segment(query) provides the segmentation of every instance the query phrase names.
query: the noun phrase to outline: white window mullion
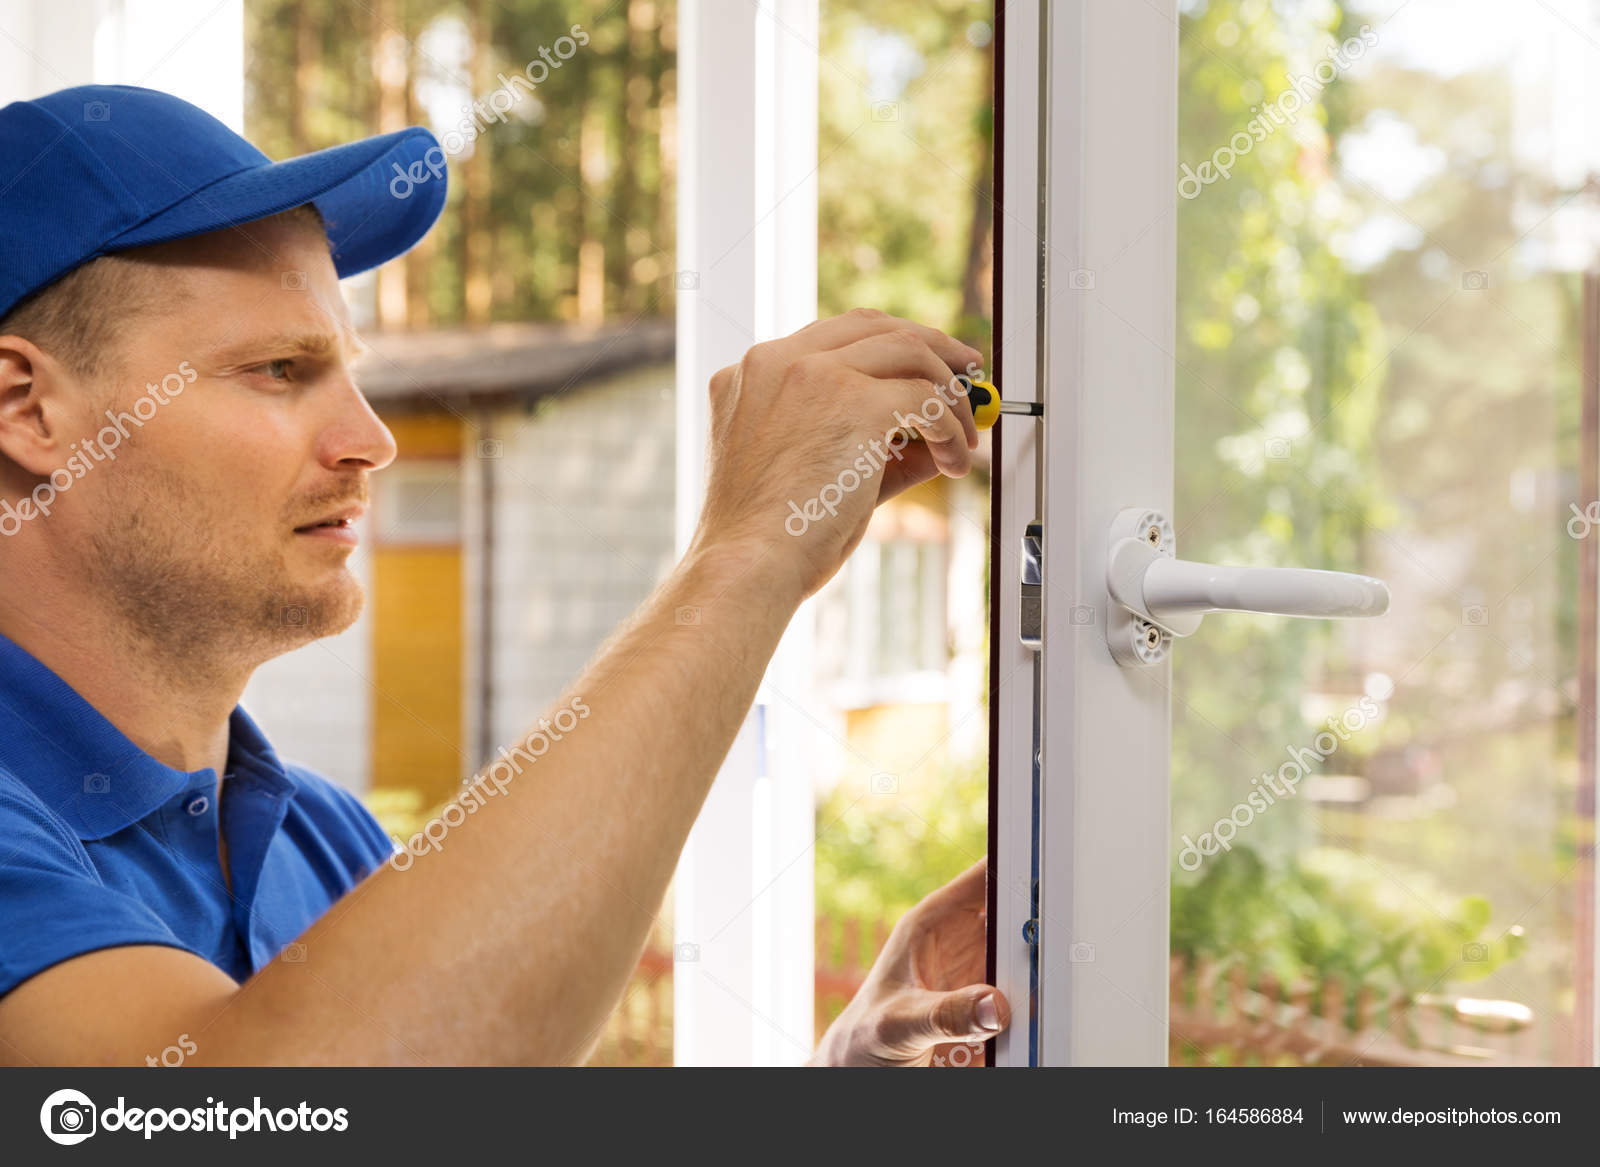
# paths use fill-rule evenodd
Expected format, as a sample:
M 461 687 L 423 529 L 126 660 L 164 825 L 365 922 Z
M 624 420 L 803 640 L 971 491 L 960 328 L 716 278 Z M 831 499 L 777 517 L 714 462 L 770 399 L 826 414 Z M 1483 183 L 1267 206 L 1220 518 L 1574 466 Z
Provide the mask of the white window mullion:
M 709 379 L 718 369 L 737 362 L 752 344 L 791 332 L 814 318 L 816 307 L 817 1 L 784 0 L 758 5 L 685 0 L 679 16 L 678 428 L 677 523 L 680 549 L 693 532 L 702 497 Z M 813 694 L 812 611 L 809 603 L 796 618 L 770 666 L 754 709 L 721 771 L 692 832 L 675 883 L 675 1061 L 681 1065 L 797 1064 L 808 1056 L 812 1042 L 814 814 L 810 772 Z
M 991 700 L 995 701 L 993 867 L 995 981 L 1013 1003 L 1014 1026 L 996 1042 L 998 1065 L 1165 1064 L 1167 1056 L 1169 853 L 1169 668 L 1123 669 L 1108 653 L 1106 563 L 1112 520 L 1125 507 L 1171 508 L 1173 475 L 1173 358 L 1176 285 L 1175 205 L 1177 18 L 1174 0 L 1132 5 L 1100 0 L 1037 0 L 1006 6 L 1004 34 L 1000 313 L 996 352 L 1006 396 L 1045 403 L 1042 424 L 1001 426 L 996 485 L 1001 494 L 992 577 L 999 601 Z M 1033 519 L 1043 527 L 1042 646 L 1037 659 L 1020 643 L 1021 542 Z M 1035 734 L 1040 778 L 1034 790 Z
M 1045 239 L 1041 330 L 1045 391 L 1042 491 L 1045 552 L 1041 713 L 1042 790 L 1039 982 L 1040 1062 L 1049 1066 L 1167 1063 L 1170 666 L 1125 670 L 1106 649 L 1108 539 L 1114 517 L 1126 507 L 1152 507 L 1171 514 L 1174 466 L 1173 415 L 1176 255 L 1177 12 L 1174 0 L 1129 4 L 1067 0 L 1046 5 Z M 1084 605 L 1095 608 L 1092 626 L 1074 616 Z

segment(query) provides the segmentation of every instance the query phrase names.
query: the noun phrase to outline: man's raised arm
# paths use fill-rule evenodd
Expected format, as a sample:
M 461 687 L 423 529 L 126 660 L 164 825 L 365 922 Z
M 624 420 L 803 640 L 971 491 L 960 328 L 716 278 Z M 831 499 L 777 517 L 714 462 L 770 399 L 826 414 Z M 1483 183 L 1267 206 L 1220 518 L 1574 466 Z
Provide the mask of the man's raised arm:
M 448 845 L 413 856 L 403 871 L 387 864 L 339 902 L 301 937 L 304 960 L 274 960 L 241 986 L 200 958 L 174 948 L 116 947 L 73 958 L 29 979 L 0 1001 L 0 1062 L 138 1064 L 185 1033 L 196 1047 L 189 1064 L 435 1064 L 576 1062 L 586 1057 L 633 970 L 696 814 L 756 692 L 763 671 L 797 605 L 829 579 L 860 540 L 876 503 L 937 473 L 965 474 L 977 436 L 968 406 L 948 394 L 952 373 L 975 367 L 981 354 L 943 334 L 877 313 L 858 310 L 755 348 L 712 380 L 709 479 L 700 523 L 686 557 L 576 680 L 542 728 L 547 751 L 518 753 L 515 777 L 487 775 L 457 798 L 479 801 L 454 815 Z M 906 443 L 905 427 L 926 440 Z

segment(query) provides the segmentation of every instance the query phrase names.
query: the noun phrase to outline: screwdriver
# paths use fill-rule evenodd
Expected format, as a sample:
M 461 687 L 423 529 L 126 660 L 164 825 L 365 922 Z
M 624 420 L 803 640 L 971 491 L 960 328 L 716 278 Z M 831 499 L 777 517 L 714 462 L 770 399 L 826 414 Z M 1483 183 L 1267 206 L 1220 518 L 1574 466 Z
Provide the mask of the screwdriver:
M 991 428 L 1002 414 L 1042 417 L 1043 408 L 1041 403 L 1027 402 L 1003 401 L 997 389 L 992 383 L 962 374 L 957 374 L 954 380 L 964 386 L 976 427 L 979 431 Z M 906 431 L 911 440 L 921 440 L 922 436 L 918 431 Z
M 966 385 L 976 427 L 980 430 L 991 428 L 1002 414 L 1042 417 L 1043 409 L 1041 403 L 1002 401 L 998 390 L 992 383 L 958 373 L 955 380 Z

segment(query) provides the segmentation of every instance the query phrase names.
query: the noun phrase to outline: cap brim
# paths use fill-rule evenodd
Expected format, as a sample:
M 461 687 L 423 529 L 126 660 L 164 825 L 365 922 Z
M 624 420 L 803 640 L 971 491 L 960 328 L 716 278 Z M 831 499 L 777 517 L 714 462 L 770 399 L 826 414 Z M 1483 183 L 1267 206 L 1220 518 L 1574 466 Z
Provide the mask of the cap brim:
M 447 184 L 442 150 L 429 161 L 428 152 L 439 149 L 435 137 L 425 129 L 412 127 L 287 160 L 248 168 L 207 185 L 112 240 L 103 250 L 113 251 L 194 236 L 260 219 L 308 202 L 314 204 L 324 220 L 337 273 L 342 278 L 368 270 L 406 252 L 419 241 L 437 219 L 444 204 Z

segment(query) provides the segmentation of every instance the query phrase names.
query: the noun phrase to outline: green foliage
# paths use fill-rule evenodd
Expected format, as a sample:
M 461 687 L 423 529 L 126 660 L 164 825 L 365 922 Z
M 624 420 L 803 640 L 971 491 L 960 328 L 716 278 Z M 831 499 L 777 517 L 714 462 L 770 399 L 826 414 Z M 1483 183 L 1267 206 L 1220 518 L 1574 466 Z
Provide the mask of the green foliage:
M 1381 328 L 1361 277 L 1351 272 L 1328 244 L 1350 213 L 1344 200 L 1329 198 L 1326 175 L 1341 127 L 1341 85 L 1337 80 L 1240 158 L 1230 177 L 1178 202 L 1177 515 L 1184 557 L 1259 566 L 1306 565 L 1339 570 L 1364 570 L 1372 533 L 1387 521 L 1374 450 L 1383 389 Z M 1320 675 L 1348 671 L 1335 627 L 1325 622 L 1266 619 L 1211 622 L 1175 656 L 1174 791 L 1174 828 L 1216 819 L 1272 756 L 1315 732 L 1300 709 L 1300 695 Z M 1317 61 L 1323 45 L 1353 33 L 1337 5 L 1238 0 L 1189 6 L 1181 27 L 1179 161 L 1197 168 Z M 1301 815 L 1284 813 L 1265 826 L 1261 839 L 1268 849 L 1301 846 L 1311 838 Z
M 986 311 L 963 313 L 962 294 L 976 201 L 985 222 L 991 212 L 986 189 L 992 118 L 988 73 L 990 4 L 972 0 L 829 0 L 824 9 L 820 67 L 819 210 L 819 312 L 825 316 L 863 304 L 949 330 L 981 344 L 989 335 Z
M 1324 771 L 1371 781 L 1374 800 L 1348 809 L 1302 796 L 1252 826 L 1251 844 L 1272 878 L 1288 879 L 1316 843 L 1337 844 L 1378 870 L 1426 872 L 1444 888 L 1482 891 L 1526 921 L 1537 942 L 1494 983 L 1540 1010 L 1569 1009 L 1574 918 L 1570 897 L 1549 893 L 1572 878 L 1577 552 L 1556 514 L 1575 491 L 1579 358 L 1577 285 L 1528 225 L 1551 219 L 1576 190 L 1553 189 L 1549 162 L 1529 154 L 1525 83 L 1504 60 L 1451 72 L 1402 49 L 1362 62 L 1358 81 L 1342 76 L 1239 161 L 1231 176 L 1178 203 L 1177 512 L 1181 555 L 1201 560 L 1373 571 L 1388 575 L 1407 615 L 1365 628 L 1284 620 L 1210 620 L 1173 658 L 1173 837 L 1204 829 L 1243 797 L 1251 779 L 1317 732 L 1315 704 L 1349 705 L 1370 668 L 1392 675 L 1399 688 L 1380 721 L 1339 752 Z M 1374 5 L 1303 0 L 1194 0 L 1182 9 L 1179 160 L 1196 166 L 1321 58 L 1325 48 L 1370 24 L 1383 37 L 1408 35 Z M 1379 168 L 1416 168 L 1416 182 L 1385 189 L 1352 160 L 1377 126 L 1396 144 Z M 1200 899 L 1174 892 L 1174 932 L 1223 926 Z M 1416 942 L 1396 958 L 1409 978 L 1449 958 L 1450 938 L 1435 950 Z M 1463 633 L 1463 605 L 1490 604 L 1493 634 Z M 1386 223 L 1402 225 L 1384 246 L 1353 246 L 1355 236 Z M 1351 970 L 1397 979 L 1370 944 Z M 1206 893 L 1251 898 L 1253 885 L 1241 878 Z M 1454 969 L 1451 978 L 1489 975 L 1493 959 Z M 1535 500 L 1515 500 L 1517 483 L 1544 483 Z M 1287 458 L 1263 457 L 1271 436 L 1286 439 Z M 1341 910 L 1372 909 L 1358 896 Z
M 676 89 L 676 0 L 377 0 L 352 5 L 333 0 L 249 0 L 246 4 L 246 135 L 278 159 L 372 135 L 387 118 L 430 127 L 441 138 L 472 118 L 471 103 L 484 101 L 533 62 L 558 61 L 532 91 L 518 85 L 516 105 L 499 121 L 477 114 L 483 133 L 450 158 L 449 196 L 439 223 L 410 256 L 411 326 L 455 324 L 469 318 L 468 286 L 480 282 L 489 297 L 483 320 L 561 319 L 574 317 L 585 249 L 606 314 L 671 314 L 674 212 L 672 152 L 661 123 Z M 552 54 L 573 25 L 582 25 L 590 41 L 564 61 Z
M 1483 979 L 1524 949 L 1521 928 L 1490 929 L 1491 907 L 1483 896 L 1446 894 L 1426 872 L 1382 870 L 1367 857 L 1345 850 L 1322 847 L 1303 852 L 1281 866 L 1271 866 L 1250 848 L 1237 847 L 1208 861 L 1197 880 L 1174 879 L 1172 891 L 1172 951 L 1192 959 L 1206 958 L 1225 967 L 1239 962 L 1254 972 L 1266 972 L 1285 984 L 1318 983 L 1334 977 L 1350 988 L 1369 987 L 1386 997 L 1437 991 L 1444 983 Z
M 980 858 L 986 852 L 987 778 L 983 758 L 925 771 L 914 784 L 904 782 L 897 794 L 864 794 L 860 786 L 842 782 L 818 807 L 815 859 L 817 915 L 841 919 L 892 920 Z

